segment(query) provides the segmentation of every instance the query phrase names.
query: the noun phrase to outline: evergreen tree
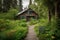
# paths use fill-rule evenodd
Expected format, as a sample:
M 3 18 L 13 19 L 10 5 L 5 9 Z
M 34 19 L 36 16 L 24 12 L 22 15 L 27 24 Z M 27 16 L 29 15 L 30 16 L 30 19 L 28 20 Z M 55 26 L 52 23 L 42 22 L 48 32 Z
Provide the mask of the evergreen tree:
M 11 6 L 12 8 L 16 8 L 17 6 L 17 0 L 11 0 Z
M 9 10 L 10 6 L 10 0 L 3 0 L 3 2 L 2 7 L 3 5 L 2 11 L 5 12 Z

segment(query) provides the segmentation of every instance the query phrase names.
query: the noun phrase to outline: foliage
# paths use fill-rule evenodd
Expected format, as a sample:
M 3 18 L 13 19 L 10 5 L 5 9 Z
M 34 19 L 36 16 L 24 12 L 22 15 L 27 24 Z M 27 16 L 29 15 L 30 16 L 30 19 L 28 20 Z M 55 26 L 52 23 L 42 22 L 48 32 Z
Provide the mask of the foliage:
M 27 27 L 26 20 L 25 19 L 23 20 L 14 20 L 15 15 L 19 12 L 15 9 L 10 9 L 9 11 L 4 13 L 0 12 L 0 40 L 23 40 L 26 35 L 28 30 Z
M 39 4 L 41 4 L 49 8 L 53 8 L 54 6 L 54 2 L 55 4 L 56 0 L 34 0 L 37 2 L 42 2 Z
M 33 3 L 30 7 L 35 11 L 36 11 L 37 14 L 38 12 L 39 18 L 47 18 L 48 16 L 48 8 L 46 6 L 42 5 L 42 2 L 38 1 L 36 1 L 34 5 Z
M 55 34 L 56 38 L 54 39 L 59 40 L 60 40 L 60 19 L 57 19 L 56 24 L 56 28 L 57 28 L 55 32 Z
M 49 22 L 43 19 L 43 21 L 38 21 L 41 23 L 37 24 L 36 25 L 35 30 L 40 40 L 52 40 L 56 38 L 54 35 L 55 35 L 56 27 L 56 22 L 54 21 L 53 20 L 51 24 L 49 23 L 47 23 Z M 41 30 L 44 30 L 44 31 L 40 31 L 41 29 L 40 28 L 40 27 L 45 28 Z M 43 32 L 43 33 L 42 34 L 42 32 Z
M 16 14 L 18 13 L 18 10 L 14 9 L 10 9 L 9 11 L 4 13 L 0 12 L 0 19 L 5 19 L 3 20 L 8 19 L 14 19 Z
M 0 24 L 0 30 L 1 28 L 0 33 L 0 40 L 21 40 L 26 36 L 27 32 L 27 26 L 26 22 L 22 22 L 18 20 L 12 20 L 14 21 L 8 20 L 0 20 L 0 22 L 3 24 Z M 23 23 L 25 24 L 22 24 Z
M 12 8 L 16 9 L 17 5 L 17 0 L 0 0 L 0 5 L 1 3 L 0 7 L 0 9 L 1 7 L 0 12 L 8 12 L 9 9 Z
M 0 19 L 0 31 L 3 31 L 7 29 L 13 28 L 13 26 L 11 24 L 9 20 L 6 20 Z M 12 26 L 12 27 L 11 28 L 11 26 Z
M 31 19 L 29 23 L 31 25 L 37 24 L 39 22 L 37 20 L 33 19 Z

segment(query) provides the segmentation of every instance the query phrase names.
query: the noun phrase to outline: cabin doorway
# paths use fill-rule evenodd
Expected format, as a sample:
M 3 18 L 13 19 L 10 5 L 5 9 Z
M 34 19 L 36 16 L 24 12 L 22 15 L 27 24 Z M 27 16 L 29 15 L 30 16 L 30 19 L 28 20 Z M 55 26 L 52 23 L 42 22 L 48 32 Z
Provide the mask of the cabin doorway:
M 27 16 L 26 19 L 27 21 L 31 21 L 32 19 L 36 19 L 36 17 L 34 16 Z

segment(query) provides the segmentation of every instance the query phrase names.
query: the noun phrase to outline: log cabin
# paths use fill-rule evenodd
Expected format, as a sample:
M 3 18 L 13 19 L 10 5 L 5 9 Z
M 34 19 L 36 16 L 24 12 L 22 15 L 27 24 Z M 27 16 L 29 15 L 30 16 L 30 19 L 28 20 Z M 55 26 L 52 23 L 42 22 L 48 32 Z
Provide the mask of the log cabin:
M 27 9 L 26 9 L 22 11 L 16 15 L 17 19 L 26 19 L 26 21 L 30 21 L 32 17 L 32 19 L 38 19 L 38 15 L 35 11 L 30 8 L 29 8 Z

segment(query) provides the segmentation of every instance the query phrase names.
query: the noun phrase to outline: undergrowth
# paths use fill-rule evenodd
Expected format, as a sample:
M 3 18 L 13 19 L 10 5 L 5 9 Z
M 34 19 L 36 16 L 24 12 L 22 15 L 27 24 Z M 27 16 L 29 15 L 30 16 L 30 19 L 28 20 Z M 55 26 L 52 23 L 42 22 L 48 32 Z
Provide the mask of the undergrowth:
M 56 28 L 56 21 L 52 19 L 52 22 L 50 24 L 47 19 L 40 19 L 38 23 L 38 24 L 35 25 L 35 31 L 37 35 L 39 38 L 39 40 L 51 40 L 55 39 L 55 35 L 54 37 L 55 34 Z
M 14 20 L 15 15 L 19 12 L 15 9 L 12 9 L 10 10 L 9 11 L 4 13 L 2 11 L 0 14 L 0 40 L 23 40 L 26 35 L 28 30 L 27 27 L 26 20 Z

